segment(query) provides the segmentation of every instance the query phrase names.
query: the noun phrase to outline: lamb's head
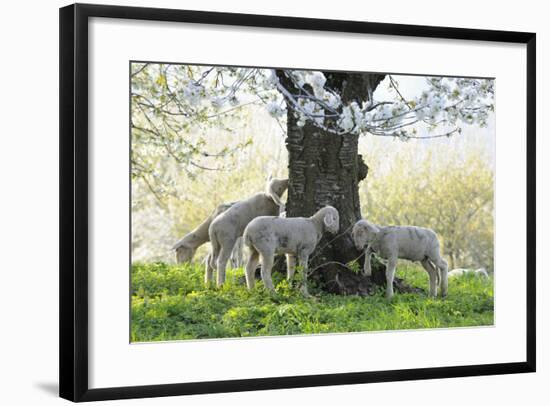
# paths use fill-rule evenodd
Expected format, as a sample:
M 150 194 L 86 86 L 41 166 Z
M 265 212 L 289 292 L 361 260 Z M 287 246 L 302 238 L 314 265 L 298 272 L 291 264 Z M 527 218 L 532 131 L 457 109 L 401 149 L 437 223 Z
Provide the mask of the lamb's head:
M 285 206 L 281 199 L 281 197 L 287 189 L 289 183 L 288 179 L 273 179 L 269 176 L 266 188 L 266 192 L 271 198 L 279 207 L 281 212 L 285 211 Z
M 481 276 L 485 278 L 489 278 L 489 275 L 486 269 L 482 267 L 482 268 L 477 269 L 474 271 L 477 276 Z
M 324 230 L 332 234 L 336 234 L 339 229 L 339 215 L 338 210 L 331 206 L 326 206 L 321 209 L 317 212 L 322 215 L 324 227 Z
M 175 246 L 174 248 L 176 252 L 176 259 L 177 263 L 181 263 L 190 262 L 194 255 L 195 251 L 196 250 L 186 245 L 178 245 L 180 246 Z
M 271 179 L 268 181 L 267 190 L 268 194 L 273 195 L 273 194 L 279 197 L 281 197 L 287 189 L 288 187 L 289 180 L 287 179 Z
M 371 223 L 366 220 L 359 220 L 354 226 L 352 230 L 352 238 L 357 249 L 358 250 L 363 250 L 366 244 L 372 241 L 376 236 L 380 230 L 377 226 Z

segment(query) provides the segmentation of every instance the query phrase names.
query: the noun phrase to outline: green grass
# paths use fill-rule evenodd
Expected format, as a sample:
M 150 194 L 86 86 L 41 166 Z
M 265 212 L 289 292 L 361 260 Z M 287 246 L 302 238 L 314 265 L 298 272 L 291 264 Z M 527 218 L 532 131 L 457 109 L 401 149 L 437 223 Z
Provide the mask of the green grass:
M 229 270 L 226 283 L 221 289 L 205 288 L 203 284 L 203 267 L 196 265 L 172 265 L 157 263 L 153 264 L 133 264 L 132 269 L 132 287 L 131 342 L 212 338 L 369 331 L 493 325 L 493 279 L 486 280 L 470 275 L 449 279 L 449 295 L 445 300 L 428 298 L 425 294 L 396 294 L 391 302 L 386 301 L 382 288 L 371 297 L 342 296 L 328 294 L 310 289 L 317 294 L 315 299 L 305 298 L 297 288 L 291 288 L 282 275 L 275 273 L 276 295 L 270 295 L 259 281 L 254 290 L 248 291 L 244 285 L 243 269 Z M 397 275 L 410 284 L 428 290 L 428 276 L 421 267 L 408 263 L 398 265 Z

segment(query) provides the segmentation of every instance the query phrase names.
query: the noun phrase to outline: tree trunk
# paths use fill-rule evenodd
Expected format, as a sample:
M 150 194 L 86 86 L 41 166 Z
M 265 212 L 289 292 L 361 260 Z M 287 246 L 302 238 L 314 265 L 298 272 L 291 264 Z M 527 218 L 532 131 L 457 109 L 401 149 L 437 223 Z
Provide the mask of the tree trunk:
M 358 190 L 359 182 L 366 177 L 368 169 L 361 156 L 357 154 L 358 136 L 349 134 L 342 136 L 328 134 L 311 124 L 299 127 L 293 114 L 288 113 L 288 129 L 286 143 L 289 155 L 289 177 L 288 200 L 286 208 L 288 217 L 311 216 L 319 209 L 327 205 L 333 205 L 340 213 L 340 234 L 351 228 L 361 216 Z M 318 260 L 325 262 L 329 260 L 347 263 L 359 255 L 354 248 L 349 233 L 345 233 L 341 237 L 337 238 L 322 251 L 327 257 L 320 254 Z
M 291 103 L 287 103 L 287 133 L 286 144 L 289 155 L 289 176 L 288 199 L 286 208 L 288 217 L 310 216 L 326 205 L 334 206 L 340 213 L 340 231 L 336 236 L 325 235 L 310 258 L 309 265 L 310 279 L 315 280 L 323 289 L 334 293 L 367 295 L 372 293 L 375 284 L 385 284 L 384 267 L 379 263 L 373 263 L 373 276 L 369 278 L 351 270 L 350 262 L 358 259 L 356 269 L 362 269 L 365 257 L 354 246 L 351 236 L 351 228 L 361 217 L 359 193 L 359 184 L 368 175 L 368 168 L 358 150 L 358 136 L 353 134 L 335 135 L 318 128 L 309 121 L 302 127 L 297 124 L 297 118 Z M 372 74 L 351 74 L 324 72 L 327 82 L 327 87 L 338 91 L 344 104 L 354 100 L 361 102 L 367 100 L 384 76 Z M 288 88 L 292 85 L 279 72 L 281 83 Z M 396 289 L 403 290 L 402 282 L 397 280 Z

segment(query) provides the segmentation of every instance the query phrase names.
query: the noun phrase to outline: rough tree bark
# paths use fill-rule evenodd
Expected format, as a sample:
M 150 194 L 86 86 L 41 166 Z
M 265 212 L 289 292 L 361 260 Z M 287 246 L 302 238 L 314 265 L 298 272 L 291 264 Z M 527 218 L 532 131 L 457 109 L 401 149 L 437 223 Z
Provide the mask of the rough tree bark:
M 337 135 L 323 131 L 309 122 L 301 127 L 297 125 L 297 119 L 291 103 L 287 101 L 287 133 L 286 144 L 289 155 L 289 178 L 288 199 L 286 208 L 288 217 L 310 216 L 325 205 L 331 205 L 338 209 L 340 216 L 340 231 L 337 237 L 326 235 L 320 242 L 316 251 L 310 258 L 309 268 L 311 272 L 309 278 L 315 280 L 326 290 L 334 293 L 366 295 L 372 294 L 374 285 L 385 284 L 382 264 L 373 264 L 373 277 L 369 278 L 351 271 L 347 264 L 361 256 L 361 252 L 357 251 L 351 238 L 351 228 L 361 217 L 359 193 L 359 185 L 368 175 L 368 166 L 358 152 L 358 136 L 351 134 Z M 360 104 L 370 97 L 385 75 L 375 74 L 355 74 L 332 72 L 323 72 L 327 80 L 326 87 L 338 91 L 344 104 L 354 100 Z M 283 73 L 279 71 L 278 76 L 282 85 L 293 93 L 297 91 Z M 396 278 L 397 290 L 406 290 L 405 286 Z M 361 257 L 358 264 L 362 267 L 365 258 Z

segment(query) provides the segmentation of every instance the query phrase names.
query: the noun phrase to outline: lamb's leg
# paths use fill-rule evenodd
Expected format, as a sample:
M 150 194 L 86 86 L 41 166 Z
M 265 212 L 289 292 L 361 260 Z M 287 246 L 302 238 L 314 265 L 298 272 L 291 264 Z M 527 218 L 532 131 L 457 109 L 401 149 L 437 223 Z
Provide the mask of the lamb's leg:
M 205 285 L 207 286 L 211 283 L 213 279 L 214 264 L 213 255 L 211 251 L 207 256 L 206 258 L 205 271 Z
M 244 264 L 243 255 L 243 251 L 244 241 L 242 237 L 240 237 L 238 243 L 237 254 L 236 252 L 238 264 L 237 267 L 242 267 Z
M 231 264 L 232 268 L 239 268 L 243 265 L 242 256 L 243 241 L 242 237 L 239 237 L 232 251 L 231 256 Z
M 372 251 L 367 246 L 367 249 L 365 251 L 365 257 L 364 261 L 363 274 L 366 276 L 370 276 L 372 275 L 371 262 Z
M 257 266 L 259 262 L 259 253 L 253 247 L 249 247 L 250 254 L 246 265 L 245 276 L 248 289 L 253 289 L 255 285 L 255 271 Z
M 274 288 L 271 276 L 272 269 L 274 258 L 274 254 L 267 254 L 261 253 L 261 276 L 265 286 L 269 291 L 274 291 Z
M 287 280 L 290 281 L 293 279 L 295 273 L 296 263 L 296 258 L 295 256 L 291 254 L 287 254 L 286 256 L 287 264 Z
M 439 268 L 437 267 L 430 261 L 430 263 L 432 266 L 436 271 L 437 278 L 436 279 L 436 285 L 439 287 L 441 283 L 441 273 Z
M 386 297 L 389 301 L 393 296 L 393 284 L 396 266 L 397 264 L 397 258 L 390 258 L 387 265 L 386 266 Z
M 217 261 L 217 287 L 221 287 L 225 281 L 227 263 L 230 257 L 233 247 L 233 243 L 230 247 L 226 246 L 222 246 Z
M 441 293 L 441 297 L 446 297 L 448 292 L 448 265 L 446 261 L 440 257 L 438 255 L 438 258 L 434 258 L 434 260 L 433 260 L 435 264 L 439 269 L 441 274 L 440 279 L 440 284 L 439 282 Z
M 207 263 L 205 271 L 205 284 L 208 288 L 209 282 L 213 280 L 213 272 L 215 268 L 216 270 L 218 258 L 220 253 L 220 246 L 217 240 L 214 235 L 211 235 L 211 251 L 209 254 L 209 258 L 207 258 Z
M 229 263 L 231 268 L 233 269 L 238 268 L 237 259 L 237 258 L 235 254 L 235 248 L 230 255 Z
M 427 272 L 429 276 L 429 285 L 430 283 L 429 293 L 430 297 L 437 297 L 437 270 L 431 263 L 428 259 L 424 259 L 421 263 L 424 268 Z
M 302 290 L 303 295 L 307 297 L 311 297 L 308 291 L 307 283 L 308 265 L 308 256 L 306 255 L 300 255 L 298 259 L 298 261 L 303 273 L 302 276 L 303 279 Z

